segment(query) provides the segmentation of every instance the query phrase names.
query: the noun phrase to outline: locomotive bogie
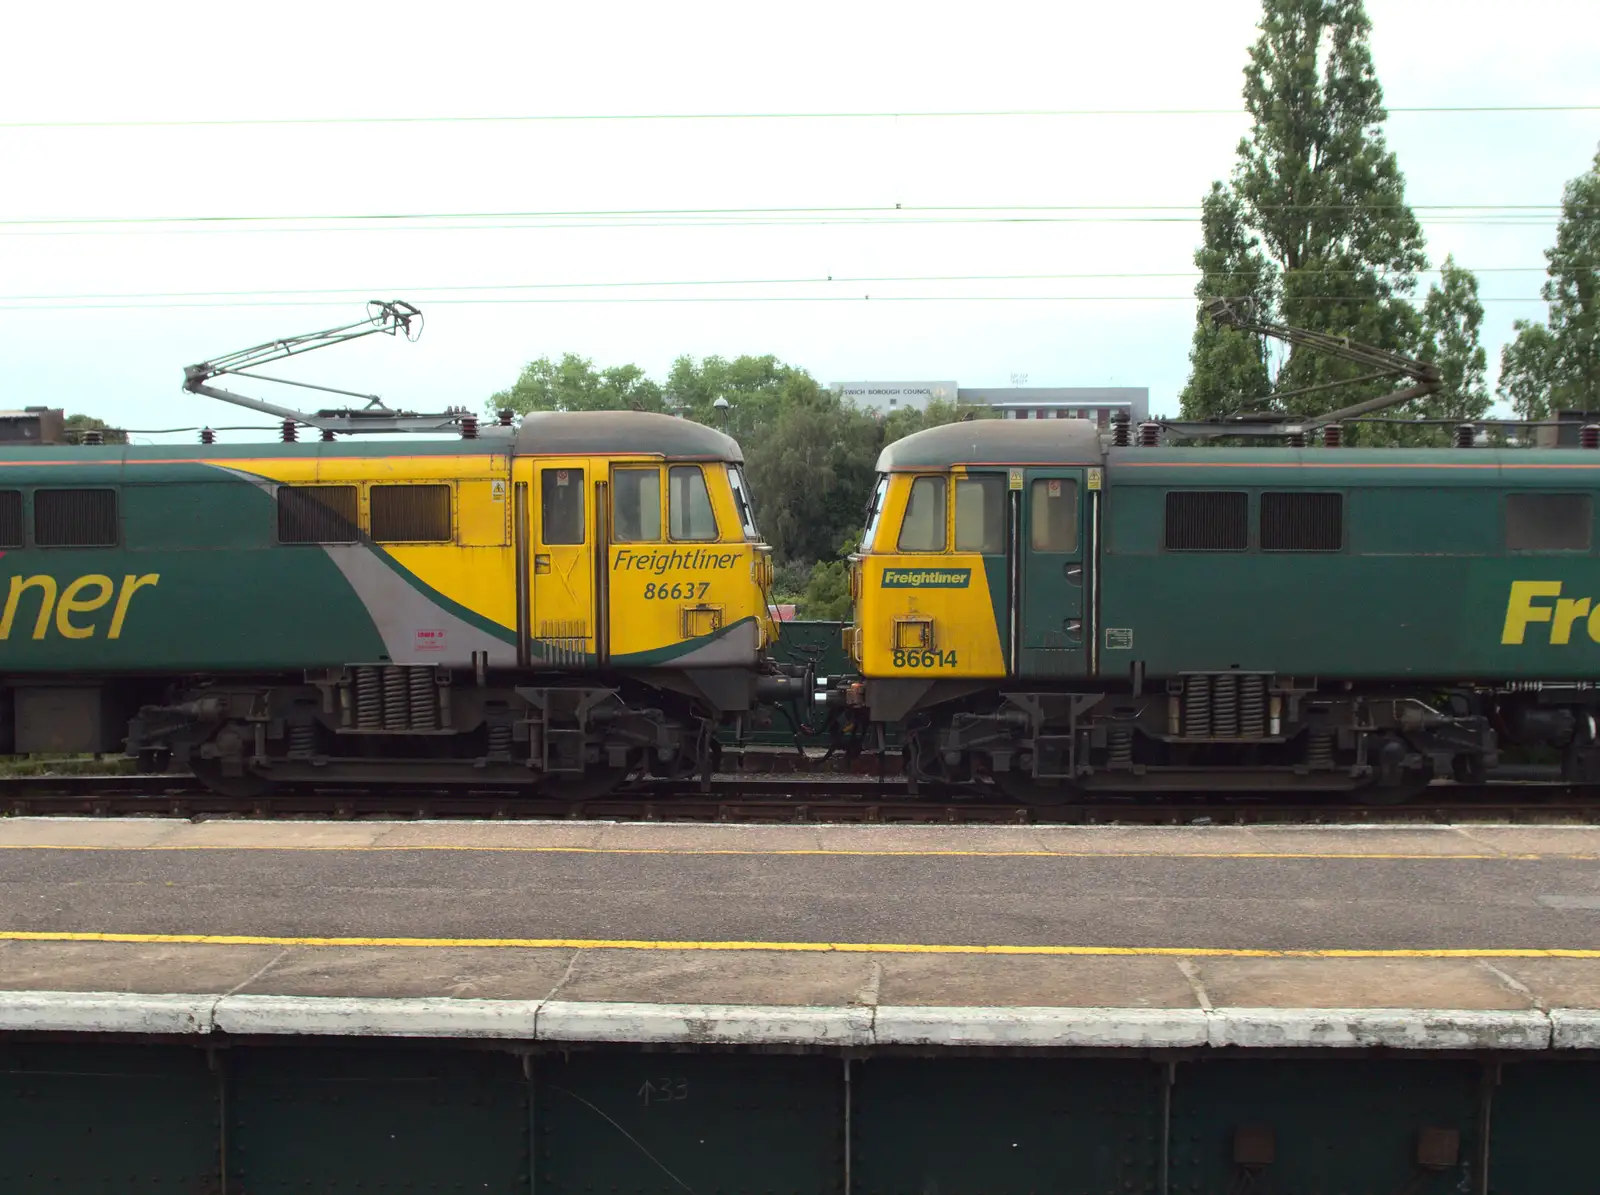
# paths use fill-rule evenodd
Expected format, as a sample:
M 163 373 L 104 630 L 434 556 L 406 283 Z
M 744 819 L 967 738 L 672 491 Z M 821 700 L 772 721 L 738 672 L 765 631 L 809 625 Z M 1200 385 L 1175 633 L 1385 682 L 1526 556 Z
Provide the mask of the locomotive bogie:
M 306 678 L 305 684 L 214 684 L 177 694 L 166 703 L 145 705 L 128 726 L 127 753 L 190 768 L 235 790 L 281 782 L 381 783 L 393 780 L 560 788 L 593 776 L 697 774 L 708 758 L 703 742 L 707 719 L 688 704 L 637 685 L 599 686 L 572 679 L 552 684 L 482 684 L 429 666 L 361 665 Z

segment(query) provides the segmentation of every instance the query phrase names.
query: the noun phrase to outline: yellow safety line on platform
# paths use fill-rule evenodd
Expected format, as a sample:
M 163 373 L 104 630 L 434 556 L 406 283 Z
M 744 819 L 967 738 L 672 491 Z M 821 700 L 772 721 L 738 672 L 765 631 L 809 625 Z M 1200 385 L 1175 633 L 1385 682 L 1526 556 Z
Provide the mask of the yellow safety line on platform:
M 726 952 L 837 953 L 929 955 L 1018 955 L 1088 957 L 1182 957 L 1345 959 L 1441 959 L 1554 958 L 1600 960 L 1600 949 L 1560 948 L 1271 949 L 1260 948 L 1058 945 L 966 945 L 960 944 L 633 940 L 629 939 L 346 937 L 77 932 L 73 931 L 0 931 L 0 941 L 85 942 L 140 944 L 254 945 L 280 947 L 355 947 L 636 950 Z
M 1137 851 L 861 849 L 800 848 L 748 849 L 720 848 L 651 848 L 426 844 L 209 844 L 203 843 L 131 845 L 20 843 L 0 843 L 0 851 L 139 852 L 256 851 L 296 853 L 368 853 L 435 852 L 647 856 L 858 857 L 959 858 L 1035 858 L 1108 859 L 1149 858 L 1243 860 L 1510 861 L 1592 861 L 1600 858 L 1598 853 L 1466 852 L 1445 853 L 1290 851 Z

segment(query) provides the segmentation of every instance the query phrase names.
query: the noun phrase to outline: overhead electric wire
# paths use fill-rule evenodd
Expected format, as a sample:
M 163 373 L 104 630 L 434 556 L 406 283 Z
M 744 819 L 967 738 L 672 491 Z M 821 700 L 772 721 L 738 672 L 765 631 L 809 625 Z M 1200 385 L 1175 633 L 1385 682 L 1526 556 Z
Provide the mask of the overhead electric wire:
M 650 218 L 683 218 L 689 220 L 735 216 L 769 217 L 870 216 L 897 218 L 900 213 L 923 215 L 933 213 L 1170 213 L 1199 214 L 1201 204 L 999 204 L 962 205 L 896 204 L 783 207 L 497 210 L 489 211 L 291 214 L 287 215 L 235 214 L 124 216 L 0 217 L 0 227 L 40 227 L 110 225 L 213 224 L 371 222 L 437 220 L 578 219 L 604 220 Z M 1559 203 L 1404 204 L 1375 203 L 1262 204 L 1262 211 L 1368 211 L 1489 212 L 1524 219 L 1529 212 L 1554 213 L 1562 210 Z
M 1196 297 L 1191 293 L 1176 295 L 755 295 L 627 297 L 629 296 L 536 298 L 532 297 L 439 298 L 432 301 L 435 305 L 553 305 L 747 303 L 824 303 L 857 302 L 890 303 L 921 302 L 1169 302 L 1196 303 Z M 271 300 L 233 302 L 75 303 L 0 303 L 0 311 L 23 311 L 206 309 L 344 306 L 349 299 Z M 1368 302 L 1371 295 L 1299 296 L 1295 302 Z M 1537 303 L 1545 301 L 1538 295 L 1524 296 L 1477 296 L 1480 303 Z
M 678 230 L 779 227 L 844 227 L 983 226 L 1149 224 L 1193 225 L 1199 216 L 1147 216 L 1143 215 L 924 217 L 889 210 L 879 217 L 807 217 L 788 219 L 587 220 L 574 222 L 452 223 L 390 223 L 385 220 L 320 226 L 266 227 L 256 224 L 237 226 L 212 222 L 197 225 L 157 224 L 139 220 L 89 222 L 77 227 L 6 227 L 0 221 L 0 237 L 222 235 L 308 235 L 361 233 L 566 230 L 605 231 L 666 228 Z M 1486 216 L 1423 216 L 1418 223 L 1431 226 L 1523 227 L 1548 228 L 1556 215 L 1553 210 L 1548 218 L 1536 219 L 1523 212 L 1507 214 L 1503 219 Z
M 1112 108 L 803 112 L 558 113 L 494 115 L 373 116 L 31 121 L 0 121 L 0 130 L 107 129 L 218 127 L 422 125 L 610 122 L 701 122 L 786 121 L 1156 117 L 1249 117 L 1249 113 L 1236 107 L 1219 108 Z M 1600 111 L 1600 104 L 1512 104 L 1508 105 L 1407 105 L 1385 108 L 1387 115 L 1437 115 L 1507 113 L 1550 113 Z
M 864 284 L 937 282 L 990 282 L 1139 279 L 1199 279 L 1208 275 L 1191 271 L 909 275 L 818 275 L 769 278 L 511 283 L 488 283 L 467 285 L 359 286 L 272 289 L 262 288 L 225 291 L 102 292 L 57 294 L 0 294 L 0 302 L 110 301 L 144 299 L 279 298 L 295 296 L 367 296 L 374 294 L 439 295 L 462 293 L 615 289 Z M 1288 272 L 1295 278 L 1357 276 L 1370 271 L 1342 269 L 1301 269 Z M 1522 267 L 1496 266 L 1466 269 L 1468 273 L 1546 273 L 1548 265 Z M 1218 271 L 1208 277 L 1223 279 L 1247 277 L 1243 271 Z M 1440 267 L 1412 271 L 1417 274 L 1439 274 Z

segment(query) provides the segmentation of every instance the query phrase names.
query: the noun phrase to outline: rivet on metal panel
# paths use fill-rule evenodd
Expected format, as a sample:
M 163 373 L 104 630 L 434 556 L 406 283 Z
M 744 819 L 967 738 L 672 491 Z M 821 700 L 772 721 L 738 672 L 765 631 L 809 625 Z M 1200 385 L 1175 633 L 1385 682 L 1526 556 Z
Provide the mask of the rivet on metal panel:
M 1236 1165 L 1246 1167 L 1262 1167 L 1270 1165 L 1275 1161 L 1275 1136 L 1273 1128 L 1268 1125 L 1244 1125 L 1236 1128 L 1233 1143 L 1233 1160 Z
M 1416 1161 L 1419 1167 L 1428 1170 L 1441 1171 L 1451 1169 L 1457 1165 L 1460 1147 L 1460 1130 L 1425 1125 L 1418 1131 Z

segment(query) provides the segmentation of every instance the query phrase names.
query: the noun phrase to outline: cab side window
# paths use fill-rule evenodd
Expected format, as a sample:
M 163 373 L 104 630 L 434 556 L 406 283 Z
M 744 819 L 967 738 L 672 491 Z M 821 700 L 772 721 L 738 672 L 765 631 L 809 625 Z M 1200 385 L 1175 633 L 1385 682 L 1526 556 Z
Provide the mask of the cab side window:
M 901 552 L 942 552 L 946 544 L 946 485 L 944 476 L 924 476 L 915 479 L 909 496 L 897 546 Z
M 584 469 L 546 468 L 541 472 L 541 539 L 545 545 L 575 545 L 584 543 L 584 512 L 585 506 Z
M 1077 483 L 1074 479 L 1033 479 L 1030 489 L 1031 517 L 1031 547 L 1038 551 L 1067 552 L 1076 550 L 1078 537 Z
M 613 538 L 618 542 L 656 542 L 662 539 L 660 482 L 660 470 L 654 466 L 646 468 L 618 468 L 614 472 L 613 512 Z
M 1001 474 L 977 474 L 958 480 L 955 485 L 955 551 L 992 555 L 1002 554 L 1005 550 L 1005 536 L 1007 481 Z
M 672 466 L 668 472 L 669 506 L 669 537 L 673 540 L 708 541 L 718 539 L 718 532 L 703 471 L 700 466 Z
M 877 482 L 868 506 L 866 524 L 860 546 L 860 551 L 864 553 L 871 550 L 883 510 L 884 501 L 888 486 L 888 476 L 880 476 Z
M 754 519 L 751 505 L 742 471 L 739 467 L 730 465 L 727 470 L 727 474 L 741 522 L 743 532 L 747 540 L 754 541 L 758 539 L 759 535 Z

